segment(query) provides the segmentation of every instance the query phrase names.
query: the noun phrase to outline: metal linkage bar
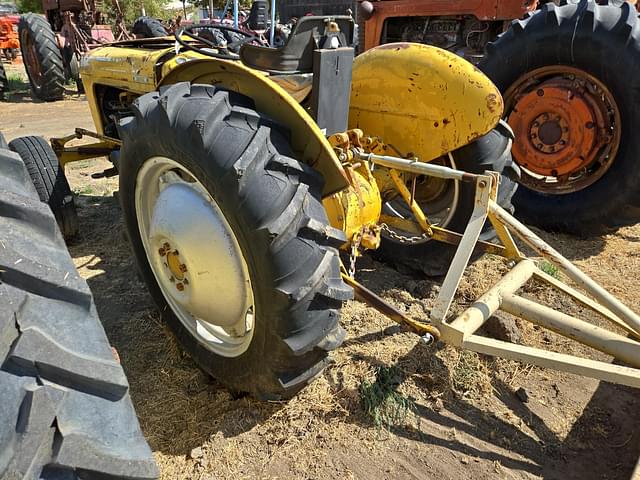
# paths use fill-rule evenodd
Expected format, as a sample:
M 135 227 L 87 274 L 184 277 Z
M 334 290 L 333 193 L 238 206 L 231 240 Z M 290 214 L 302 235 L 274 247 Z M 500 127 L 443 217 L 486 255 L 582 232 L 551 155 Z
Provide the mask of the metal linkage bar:
M 590 294 L 604 306 L 625 323 L 634 331 L 640 334 L 640 317 L 606 290 L 545 242 L 533 232 L 503 209 L 494 201 L 490 201 L 488 205 L 489 211 L 496 219 L 508 227 L 525 243 L 559 268 L 570 278 Z
M 439 165 L 423 162 L 417 159 L 404 159 L 397 157 L 379 155 L 371 153 L 365 153 L 356 149 L 355 154 L 362 160 L 366 160 L 373 164 L 412 173 L 431 176 L 437 178 L 458 180 L 465 182 L 475 182 L 479 175 L 473 174 L 466 172 Z
M 456 347 L 483 353 L 640 388 L 640 342 L 516 295 L 517 291 L 532 279 L 542 281 L 640 339 L 640 317 L 498 205 L 496 199 L 500 176 L 493 171 L 478 175 L 420 161 L 365 153 L 355 150 L 355 156 L 391 170 L 475 183 L 476 187 L 474 211 L 463 235 L 455 237 L 458 247 L 430 315 L 433 326 L 441 335 L 442 340 Z M 514 315 L 613 356 L 637 368 L 632 368 L 527 346 L 518 345 L 476 335 L 476 331 L 494 314 L 500 309 Z M 493 287 L 479 298 L 460 315 L 453 319 L 447 318 L 456 291 L 473 252 L 478 245 L 480 233 L 487 217 L 493 226 L 503 246 L 492 250 L 515 262 L 515 266 Z M 525 257 L 519 250 L 513 239 L 512 233 L 562 271 L 592 298 L 539 270 L 534 261 Z M 413 211 L 423 232 L 429 227 L 431 239 L 439 239 L 439 232 L 425 220 L 420 222 L 421 207 L 413 204 L 406 187 L 403 196 Z M 408 320 L 383 306 L 374 306 L 401 323 L 409 324 Z M 401 180 L 396 173 L 394 180 L 402 195 Z M 361 298 L 369 303 L 373 302 L 367 292 L 362 292 Z M 457 234 L 446 232 L 446 239 L 450 241 Z

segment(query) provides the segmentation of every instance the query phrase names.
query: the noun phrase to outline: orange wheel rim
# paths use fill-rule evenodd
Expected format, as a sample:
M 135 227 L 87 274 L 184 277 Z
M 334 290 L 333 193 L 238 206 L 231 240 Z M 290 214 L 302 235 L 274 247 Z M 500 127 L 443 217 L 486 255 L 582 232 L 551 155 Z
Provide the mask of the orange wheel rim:
M 505 109 L 507 120 L 514 131 L 516 138 L 512 151 L 514 159 L 522 168 L 521 182 L 530 188 L 544 193 L 570 193 L 583 189 L 597 181 L 611 167 L 618 150 L 621 134 L 621 123 L 619 110 L 612 94 L 604 84 L 590 74 L 575 68 L 564 66 L 550 66 L 531 71 L 519 78 L 505 93 Z

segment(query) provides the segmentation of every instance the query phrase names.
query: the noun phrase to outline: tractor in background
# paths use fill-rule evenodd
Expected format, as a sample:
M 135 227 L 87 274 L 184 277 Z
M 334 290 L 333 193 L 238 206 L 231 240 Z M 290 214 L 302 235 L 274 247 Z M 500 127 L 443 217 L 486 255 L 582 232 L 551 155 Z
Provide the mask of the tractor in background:
M 10 4 L 0 4 L 0 60 L 3 55 L 7 61 L 16 60 L 19 49 L 18 28 L 19 16 L 15 7 Z
M 110 22 L 101 2 L 94 0 L 43 0 L 44 16 L 31 13 L 21 16 L 18 28 L 21 49 L 26 71 L 35 96 L 41 100 L 50 101 L 62 99 L 65 82 L 72 80 L 76 82 L 79 92 L 83 90 L 79 72 L 80 57 L 92 49 L 108 43 L 132 38 L 124 23 L 124 16 L 118 0 L 111 0 L 113 17 Z

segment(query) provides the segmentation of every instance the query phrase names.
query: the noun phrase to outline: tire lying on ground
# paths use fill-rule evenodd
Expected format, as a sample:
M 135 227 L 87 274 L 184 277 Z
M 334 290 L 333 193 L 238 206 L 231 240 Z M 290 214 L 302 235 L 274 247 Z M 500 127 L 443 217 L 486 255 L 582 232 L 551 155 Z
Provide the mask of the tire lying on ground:
M 163 37 L 168 35 L 166 30 L 160 21 L 154 18 L 146 16 L 143 16 L 136 19 L 132 28 L 132 33 L 139 38 L 152 38 Z
M 149 448 L 142 434 L 130 399 L 127 380 L 119 363 L 115 360 L 99 318 L 88 286 L 76 271 L 50 209 L 40 201 L 22 161 L 16 153 L 2 148 L 0 155 L 0 320 L 0 479 L 88 479 L 103 478 L 152 479 L 159 475 Z
M 49 23 L 44 16 L 29 13 L 21 16 L 18 25 L 21 51 L 26 70 L 34 95 L 39 99 L 45 101 L 59 100 L 63 98 L 65 77 L 63 59 L 54 34 Z
M 47 203 L 53 212 L 63 236 L 68 239 L 78 234 L 79 224 L 73 194 L 57 157 L 49 144 L 41 137 L 29 136 L 15 139 L 9 143 L 9 148 L 19 154 L 25 165 L 41 201 Z
M 450 161 L 445 164 L 473 174 L 481 174 L 488 170 L 496 171 L 501 174 L 497 200 L 500 206 L 509 211 L 514 210 L 511 201 L 516 190 L 519 177 L 519 168 L 513 163 L 510 153 L 512 132 L 502 121 L 494 130 L 452 153 Z M 383 229 L 381 247 L 373 253 L 382 260 L 395 266 L 425 273 L 429 276 L 438 276 L 446 274 L 458 247 L 429 239 L 428 237 L 387 226 Z M 474 210 L 475 184 L 419 176 L 416 182 L 415 197 L 429 219 L 443 228 L 462 234 Z M 413 214 L 402 198 L 398 196 L 383 203 L 383 214 L 406 219 L 414 219 Z M 488 221 L 481 236 L 481 240 L 491 240 L 495 234 Z M 413 187 L 413 176 L 407 179 L 408 189 Z
M 640 155 L 640 144 L 637 140 L 637 128 L 640 123 L 640 78 L 636 67 L 640 62 L 640 24 L 636 10 L 626 1 L 620 5 L 597 5 L 594 1 L 582 0 L 559 7 L 549 2 L 528 19 L 514 21 L 508 31 L 487 47 L 487 54 L 479 66 L 501 90 L 505 98 L 505 116 L 516 134 L 513 151 L 514 160 L 522 167 L 521 184 L 514 198 L 516 214 L 526 222 L 547 229 L 584 235 L 601 233 L 609 229 L 640 220 L 640 172 L 637 161 Z
M 168 325 L 199 366 L 232 389 L 250 393 L 265 400 L 290 397 L 321 373 L 328 360 L 327 353 L 341 344 L 345 334 L 339 323 L 339 312 L 343 301 L 352 298 L 353 291 L 342 282 L 337 247 L 346 241 L 343 232 L 331 228 L 321 201 L 322 178 L 317 172 L 293 158 L 287 129 L 258 113 L 249 98 L 209 86 L 180 83 L 139 97 L 133 107 L 135 116 L 123 120 L 118 130 L 123 143 L 119 159 L 120 197 L 131 244 L 146 283 Z

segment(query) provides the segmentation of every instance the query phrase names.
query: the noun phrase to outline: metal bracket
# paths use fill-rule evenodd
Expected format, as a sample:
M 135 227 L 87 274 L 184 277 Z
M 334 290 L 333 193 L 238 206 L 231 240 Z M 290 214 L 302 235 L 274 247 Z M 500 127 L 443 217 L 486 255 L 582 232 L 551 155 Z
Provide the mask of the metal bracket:
M 50 139 L 51 145 L 59 160 L 60 164 L 64 167 L 67 163 L 94 158 L 111 154 L 114 150 L 119 150 L 122 144 L 121 140 L 103 135 L 81 128 L 76 128 L 75 133 L 64 137 Z M 67 147 L 66 144 L 73 140 L 80 139 L 86 136 L 91 137 L 102 141 L 90 144 L 73 147 Z

